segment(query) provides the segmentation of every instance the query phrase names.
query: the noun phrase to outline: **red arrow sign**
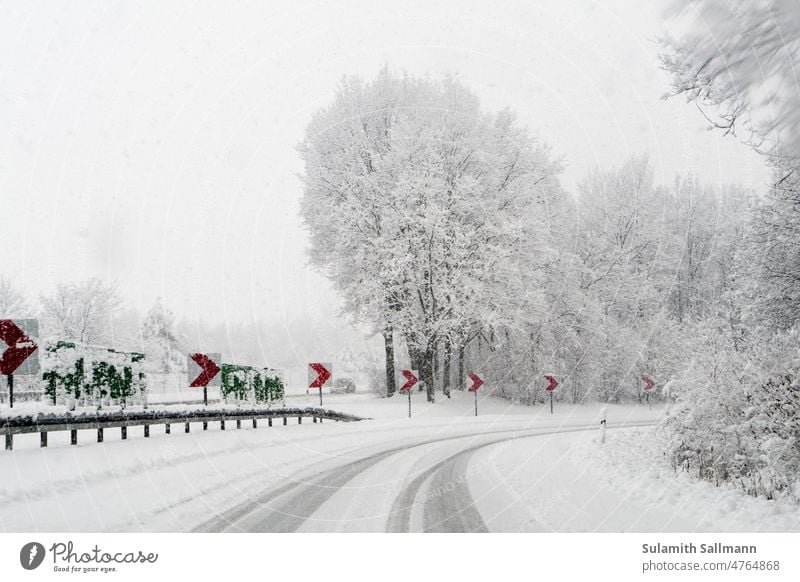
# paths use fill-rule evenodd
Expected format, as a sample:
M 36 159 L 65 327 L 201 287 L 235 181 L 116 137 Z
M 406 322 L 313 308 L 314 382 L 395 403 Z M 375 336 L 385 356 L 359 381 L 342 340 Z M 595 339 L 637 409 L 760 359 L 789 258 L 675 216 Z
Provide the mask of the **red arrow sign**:
M 544 377 L 549 383 L 547 387 L 546 386 L 545 391 L 549 392 L 553 392 L 555 390 L 559 383 L 558 382 L 554 377 L 549 375 L 545 375 Z
M 203 370 L 190 384 L 190 387 L 206 387 L 212 379 L 220 372 L 220 367 L 210 358 L 206 354 L 198 353 L 194 353 L 189 355 L 192 360 Z
M 652 379 L 647 376 L 642 376 L 642 380 L 645 382 L 645 386 L 644 391 L 647 392 L 652 391 L 652 390 L 655 385 L 655 383 Z
M 0 339 L 9 346 L 0 357 L 0 374 L 7 375 L 13 374 L 16 369 L 38 348 L 37 344 L 32 340 L 11 320 L 0 320 Z
M 418 379 L 414 372 L 410 370 L 402 370 L 401 373 L 406 379 L 408 381 L 400 388 L 400 392 L 404 392 L 409 390 L 418 383 Z
M 324 385 L 331 377 L 331 373 L 323 364 L 319 363 L 310 363 L 309 366 L 319 375 L 314 381 L 309 384 L 309 388 L 318 388 L 321 390 Z
M 482 379 L 474 373 L 470 372 L 468 375 L 474 384 L 467 390 L 471 392 L 475 392 L 485 383 Z

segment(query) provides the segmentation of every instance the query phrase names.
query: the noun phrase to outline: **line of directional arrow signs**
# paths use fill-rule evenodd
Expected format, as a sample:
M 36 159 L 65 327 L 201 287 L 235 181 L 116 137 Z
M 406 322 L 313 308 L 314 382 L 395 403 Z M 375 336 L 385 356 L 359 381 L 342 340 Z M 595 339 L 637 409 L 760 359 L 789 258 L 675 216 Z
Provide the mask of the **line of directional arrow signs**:
M 34 319 L 1 319 L 0 324 L 0 338 L 7 346 L 0 357 L 0 374 L 8 376 L 9 382 L 9 402 L 13 408 L 13 374 L 36 374 L 40 371 L 37 353 L 38 345 L 34 338 L 38 337 L 38 321 Z M 204 387 L 204 401 L 207 405 L 207 386 L 221 386 L 221 374 L 222 358 L 220 353 L 190 353 L 187 359 L 188 378 L 193 378 L 189 387 Z M 315 362 L 309 364 L 309 389 L 320 389 L 320 405 L 322 405 L 322 388 L 332 379 L 332 364 Z M 409 418 L 411 414 L 411 389 L 419 382 L 418 371 L 405 369 L 400 371 L 406 382 L 398 389 L 402 393 L 407 393 L 409 398 Z M 478 415 L 477 392 L 485 381 L 474 372 L 468 372 L 468 378 L 472 383 L 468 390 L 475 395 L 475 415 Z M 553 411 L 553 393 L 560 384 L 553 375 L 548 374 L 543 377 L 549 382 L 544 390 L 550 394 L 551 414 Z M 656 383 L 648 376 L 641 376 L 645 384 L 644 390 L 648 398 Z
M 329 363 L 309 363 L 309 371 L 308 375 L 309 387 L 311 389 L 319 389 L 320 402 L 320 406 L 322 406 L 322 388 L 332 377 L 332 365 Z

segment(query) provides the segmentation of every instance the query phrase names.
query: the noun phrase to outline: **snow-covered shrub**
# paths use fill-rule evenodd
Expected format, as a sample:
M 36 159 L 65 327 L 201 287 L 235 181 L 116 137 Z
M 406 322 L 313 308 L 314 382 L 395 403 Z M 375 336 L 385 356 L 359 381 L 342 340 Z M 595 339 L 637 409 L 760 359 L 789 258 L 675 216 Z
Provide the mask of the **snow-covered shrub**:
M 223 363 L 221 374 L 221 392 L 226 402 L 231 401 L 240 402 L 245 401 L 259 404 L 280 401 L 284 400 L 284 384 L 279 372 L 268 368 L 259 368 L 248 366 L 228 364 Z
M 797 330 L 784 334 L 754 333 L 745 342 L 728 326 L 718 322 L 698 325 L 696 339 L 689 347 L 694 357 L 682 375 L 673 382 L 676 401 L 664 422 L 669 436 L 669 454 L 674 466 L 697 474 L 699 478 L 715 481 L 732 481 L 751 494 L 771 498 L 783 493 L 798 496 L 800 476 L 800 366 L 795 353 L 798 337 Z
M 750 405 L 745 411 L 746 425 L 753 437 L 758 436 L 759 459 L 769 483 L 778 491 L 788 490 L 800 495 L 800 435 L 800 374 L 796 373 L 774 379 L 770 379 L 746 396 L 746 402 Z
M 54 404 L 62 404 L 73 405 L 78 403 L 87 405 L 144 403 L 146 396 L 146 378 L 144 368 L 144 354 L 133 352 L 124 352 L 108 348 L 63 341 L 45 343 L 41 358 L 42 374 L 45 385 L 45 392 Z

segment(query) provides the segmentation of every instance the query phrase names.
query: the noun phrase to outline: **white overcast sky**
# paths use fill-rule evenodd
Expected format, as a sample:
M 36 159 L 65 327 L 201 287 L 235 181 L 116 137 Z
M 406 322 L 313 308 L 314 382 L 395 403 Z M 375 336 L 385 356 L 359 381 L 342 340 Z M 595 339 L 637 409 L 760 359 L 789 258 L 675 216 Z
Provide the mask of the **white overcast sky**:
M 337 82 L 345 73 L 373 77 L 383 63 L 415 74 L 453 72 L 478 93 L 487 109 L 509 106 L 568 163 L 563 181 L 568 190 L 591 167 L 617 165 L 628 155 L 650 152 L 658 182 L 671 182 L 676 172 L 696 171 L 706 183 L 737 182 L 761 189 L 768 176 L 761 159 L 732 139 L 708 130 L 698 111 L 680 98 L 662 101 L 669 80 L 657 67 L 660 4 L 638 0 L 521 2 L 422 1 L 374 2 L 112 2 L 36 2 L 0 0 L 0 178 L 1 220 L 0 273 L 11 276 L 34 297 L 58 282 L 96 276 L 116 282 L 128 303 L 145 311 L 158 295 L 179 315 L 217 320 L 290 319 L 327 316 L 334 302 L 329 283 L 306 267 L 307 238 L 298 217 L 301 164 L 295 148 L 313 111 L 331 100 Z

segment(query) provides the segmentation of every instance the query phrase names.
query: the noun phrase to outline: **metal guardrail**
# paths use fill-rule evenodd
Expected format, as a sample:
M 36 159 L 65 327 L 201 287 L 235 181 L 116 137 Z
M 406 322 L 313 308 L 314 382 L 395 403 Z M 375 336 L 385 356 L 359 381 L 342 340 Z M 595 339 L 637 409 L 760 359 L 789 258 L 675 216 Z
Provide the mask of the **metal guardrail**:
M 190 423 L 201 422 L 205 431 L 209 422 L 220 422 L 220 428 L 225 431 L 226 421 L 235 421 L 237 429 L 241 427 L 242 420 L 251 420 L 253 428 L 257 428 L 258 421 L 266 419 L 269 426 L 273 426 L 273 419 L 282 419 L 283 425 L 288 425 L 288 418 L 296 418 L 300 425 L 305 417 L 321 423 L 323 419 L 347 422 L 359 421 L 365 419 L 353 415 L 320 408 L 251 408 L 247 409 L 200 409 L 180 412 L 176 411 L 156 410 L 106 412 L 75 414 L 41 414 L 34 416 L 22 416 L 8 417 L 0 419 L 0 434 L 5 435 L 5 450 L 13 450 L 13 435 L 20 434 L 40 433 L 40 447 L 47 447 L 47 433 L 57 431 L 71 431 L 71 445 L 76 445 L 78 441 L 78 430 L 97 430 L 97 442 L 104 442 L 104 428 L 120 428 L 122 440 L 127 439 L 127 428 L 131 426 L 144 426 L 144 437 L 150 437 L 150 425 L 165 425 L 165 434 L 171 434 L 171 424 L 183 424 L 185 433 L 190 433 Z

